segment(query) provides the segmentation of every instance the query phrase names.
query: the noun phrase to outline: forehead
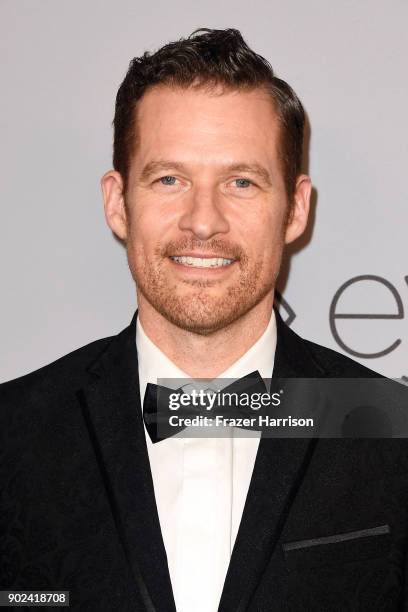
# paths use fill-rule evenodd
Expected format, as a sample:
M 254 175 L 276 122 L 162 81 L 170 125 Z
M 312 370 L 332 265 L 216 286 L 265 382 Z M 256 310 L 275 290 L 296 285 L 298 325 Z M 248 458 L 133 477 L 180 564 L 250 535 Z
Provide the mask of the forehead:
M 136 155 L 144 157 L 154 155 L 160 150 L 160 155 L 170 155 L 175 151 L 191 155 L 194 151 L 202 157 L 207 153 L 212 155 L 219 151 L 224 156 L 238 152 L 242 156 L 243 149 L 249 154 L 276 158 L 279 124 L 271 95 L 262 88 L 247 90 L 235 90 L 216 88 L 183 88 L 175 86 L 160 85 L 153 87 L 146 92 L 137 106 L 135 132 Z

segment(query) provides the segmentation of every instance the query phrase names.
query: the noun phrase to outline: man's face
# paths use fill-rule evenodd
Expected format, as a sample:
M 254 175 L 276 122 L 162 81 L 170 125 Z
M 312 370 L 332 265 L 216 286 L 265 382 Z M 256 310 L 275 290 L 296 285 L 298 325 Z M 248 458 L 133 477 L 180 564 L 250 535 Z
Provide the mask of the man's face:
M 126 242 L 129 266 L 138 288 L 139 308 L 146 301 L 165 318 L 181 328 L 203 334 L 220 329 L 238 319 L 264 300 L 271 299 L 281 260 L 284 243 L 293 239 L 303 231 L 306 220 L 302 218 L 299 228 L 299 213 L 310 193 L 310 185 L 304 176 L 301 197 L 295 196 L 294 220 L 287 225 L 285 221 L 289 205 L 277 149 L 279 127 L 270 97 L 260 89 L 247 92 L 232 91 L 211 93 L 202 89 L 184 89 L 161 86 L 149 89 L 138 105 L 136 143 L 129 176 L 125 207 L 112 204 L 112 193 L 105 189 L 106 214 L 110 228 Z

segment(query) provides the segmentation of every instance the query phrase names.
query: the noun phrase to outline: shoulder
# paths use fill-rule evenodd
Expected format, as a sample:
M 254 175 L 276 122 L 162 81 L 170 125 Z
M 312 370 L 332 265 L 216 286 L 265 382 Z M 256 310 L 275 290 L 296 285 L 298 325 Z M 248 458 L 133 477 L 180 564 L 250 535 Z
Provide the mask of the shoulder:
M 328 376 L 339 377 L 382 377 L 382 375 L 371 369 L 357 362 L 349 357 L 334 350 L 308 340 L 302 339 L 305 344 L 307 349 L 311 354 L 316 362 L 320 363 L 326 371 Z
M 105 350 L 115 336 L 105 337 L 87 344 L 28 374 L 0 384 L 0 408 L 10 401 L 14 402 L 19 399 L 33 399 L 57 394 L 62 390 L 79 388 L 84 382 L 87 369 Z
M 302 337 L 284 323 L 282 321 L 281 330 L 285 339 L 285 346 L 291 351 L 293 360 L 301 358 L 305 363 L 308 359 L 313 365 L 316 370 L 321 372 L 321 375 L 329 377 L 360 378 L 382 377 L 382 375 L 337 351 Z
M 290 370 L 300 377 L 338 377 L 343 378 L 382 377 L 380 374 L 337 351 L 305 338 L 294 331 L 283 319 L 278 309 L 275 308 L 275 313 L 277 329 L 277 352 L 282 361 L 288 362 Z

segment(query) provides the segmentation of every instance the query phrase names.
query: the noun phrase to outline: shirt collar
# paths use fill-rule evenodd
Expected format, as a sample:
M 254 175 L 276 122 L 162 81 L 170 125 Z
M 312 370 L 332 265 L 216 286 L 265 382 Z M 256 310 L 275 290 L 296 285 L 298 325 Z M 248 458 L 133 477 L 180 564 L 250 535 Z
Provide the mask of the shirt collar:
M 191 377 L 175 365 L 150 339 L 145 333 L 138 317 L 137 316 L 136 327 L 136 343 L 138 358 L 140 394 L 142 406 L 147 383 L 157 384 L 157 379 L 190 379 Z M 275 314 L 273 309 L 272 314 L 267 327 L 261 336 L 250 349 L 216 378 L 223 378 L 236 379 L 258 370 L 262 378 L 271 379 L 274 363 L 277 335 Z

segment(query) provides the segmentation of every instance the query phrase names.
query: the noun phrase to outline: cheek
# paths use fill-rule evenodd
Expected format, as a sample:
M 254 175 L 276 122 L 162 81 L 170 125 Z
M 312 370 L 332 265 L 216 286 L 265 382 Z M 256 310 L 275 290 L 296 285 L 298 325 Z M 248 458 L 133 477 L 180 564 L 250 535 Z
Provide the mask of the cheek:
M 284 214 L 275 212 L 270 208 L 257 215 L 257 218 L 252 220 L 252 223 L 246 223 L 245 230 L 242 234 L 242 238 L 248 246 L 248 254 L 253 253 L 258 258 L 269 259 L 274 258 L 275 254 L 279 253 L 284 243 Z
M 134 249 L 139 249 L 142 245 L 144 251 L 152 253 L 157 250 L 159 244 L 163 246 L 169 239 L 177 226 L 178 217 L 174 210 L 172 211 L 165 205 L 158 202 L 157 198 L 152 197 L 145 194 L 136 192 L 133 197 L 130 219 L 130 229 L 129 234 Z
M 130 219 L 129 236 L 128 248 L 135 255 L 140 255 L 153 250 L 160 236 L 160 230 L 158 226 L 157 220 L 152 219 L 144 210 L 139 211 L 135 206 Z

